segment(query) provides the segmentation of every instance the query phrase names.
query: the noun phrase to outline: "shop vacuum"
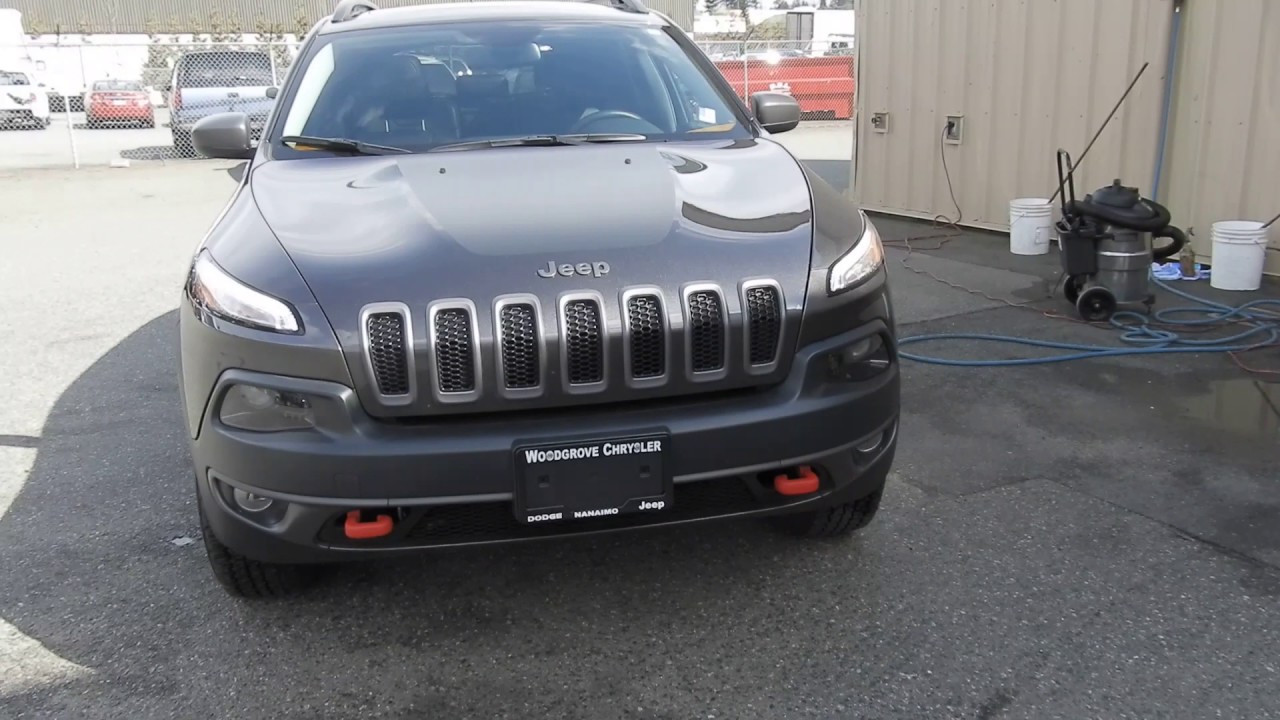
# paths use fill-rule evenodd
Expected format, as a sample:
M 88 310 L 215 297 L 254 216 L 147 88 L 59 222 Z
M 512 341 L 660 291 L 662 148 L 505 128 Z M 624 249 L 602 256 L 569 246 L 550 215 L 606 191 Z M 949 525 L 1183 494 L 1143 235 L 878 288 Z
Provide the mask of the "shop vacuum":
M 1087 195 L 1081 200 L 1076 199 L 1071 159 L 1065 150 L 1059 150 L 1057 156 L 1059 188 L 1062 200 L 1061 217 L 1056 226 L 1059 237 L 1061 262 L 1064 274 L 1064 295 L 1084 320 L 1092 322 L 1108 320 L 1119 309 L 1143 304 L 1148 315 L 1155 301 L 1150 282 L 1151 265 L 1179 254 L 1188 241 L 1182 229 L 1169 225 L 1171 217 L 1169 210 L 1153 200 L 1141 197 L 1137 188 L 1124 186 L 1120 179 Z M 1152 246 L 1156 238 L 1172 240 L 1159 248 Z

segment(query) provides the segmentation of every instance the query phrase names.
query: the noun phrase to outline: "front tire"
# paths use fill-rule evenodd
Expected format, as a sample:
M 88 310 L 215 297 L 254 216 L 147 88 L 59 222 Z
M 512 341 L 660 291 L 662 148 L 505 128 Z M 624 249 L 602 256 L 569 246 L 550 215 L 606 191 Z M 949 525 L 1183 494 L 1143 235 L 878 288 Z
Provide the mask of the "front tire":
M 883 492 L 883 487 L 868 495 L 851 502 L 841 503 L 812 511 L 782 516 L 773 519 L 774 525 L 784 532 L 798 537 L 816 539 L 844 537 L 868 525 L 873 519 L 878 511 Z
M 274 599 L 288 597 L 296 594 L 310 584 L 314 568 L 298 565 L 267 563 L 248 558 L 233 551 L 219 541 L 213 533 L 201 507 L 200 514 L 202 535 L 209 563 L 216 579 L 229 595 L 247 599 Z

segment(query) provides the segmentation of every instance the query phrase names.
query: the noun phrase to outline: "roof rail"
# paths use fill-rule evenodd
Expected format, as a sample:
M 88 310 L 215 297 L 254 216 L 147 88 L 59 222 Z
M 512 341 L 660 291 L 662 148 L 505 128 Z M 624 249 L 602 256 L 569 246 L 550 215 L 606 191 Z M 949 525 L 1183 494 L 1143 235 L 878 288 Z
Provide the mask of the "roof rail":
M 351 20 L 358 16 L 367 12 L 379 9 L 378 6 L 369 0 L 340 0 L 333 11 L 331 18 L 331 23 L 339 23 Z
M 579 2 L 584 2 L 609 7 L 626 12 L 641 14 L 647 14 L 649 11 L 641 0 L 576 0 Z

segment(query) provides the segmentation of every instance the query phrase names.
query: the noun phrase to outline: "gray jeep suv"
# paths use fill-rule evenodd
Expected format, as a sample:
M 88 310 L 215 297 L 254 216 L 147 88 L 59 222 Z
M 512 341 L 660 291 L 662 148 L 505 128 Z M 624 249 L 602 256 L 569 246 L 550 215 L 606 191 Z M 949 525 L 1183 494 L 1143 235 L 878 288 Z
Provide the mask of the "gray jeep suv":
M 465 3 L 378 10 L 365 0 L 345 0 L 306 39 L 256 146 L 246 113 L 222 113 L 197 122 L 192 138 L 202 155 L 248 160 L 242 181 L 193 257 L 180 314 L 181 380 L 205 544 L 215 576 L 234 595 L 273 596 L 292 591 L 328 561 L 726 518 L 763 517 L 802 537 L 836 536 L 866 525 L 876 512 L 896 448 L 900 373 L 881 241 L 869 219 L 770 137 L 798 125 L 800 107 L 789 96 L 758 92 L 745 104 L 681 29 L 634 1 Z

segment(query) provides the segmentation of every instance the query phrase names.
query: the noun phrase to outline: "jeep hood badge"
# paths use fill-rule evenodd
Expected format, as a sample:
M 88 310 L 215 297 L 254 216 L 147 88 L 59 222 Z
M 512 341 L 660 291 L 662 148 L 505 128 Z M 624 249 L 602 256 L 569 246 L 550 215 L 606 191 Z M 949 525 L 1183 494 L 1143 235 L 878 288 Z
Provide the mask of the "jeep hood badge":
M 610 265 L 606 262 L 601 261 L 572 264 L 566 263 L 558 264 L 553 261 L 548 261 L 545 267 L 538 269 L 537 273 L 540 277 L 549 279 L 554 277 L 593 276 L 597 278 L 602 277 L 610 272 Z

